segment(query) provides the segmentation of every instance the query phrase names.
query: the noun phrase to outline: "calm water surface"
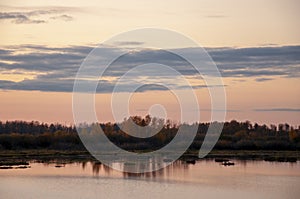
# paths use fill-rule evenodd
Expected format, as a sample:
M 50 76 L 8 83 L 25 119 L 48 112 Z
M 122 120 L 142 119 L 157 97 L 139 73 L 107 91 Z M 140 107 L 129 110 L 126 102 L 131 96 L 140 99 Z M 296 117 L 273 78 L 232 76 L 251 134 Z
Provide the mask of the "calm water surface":
M 124 173 L 113 170 L 103 165 L 90 162 L 66 164 L 62 167 L 58 168 L 56 163 L 49 164 L 30 162 L 31 168 L 25 169 L 0 169 L 0 198 L 6 199 L 33 198 L 109 198 L 128 198 L 132 199 L 141 198 L 223 198 L 241 198 L 245 199 L 249 198 L 296 199 L 300 198 L 300 163 L 279 163 L 260 161 L 234 161 L 236 166 L 223 166 L 211 160 L 202 160 L 196 162 L 196 164 L 187 164 L 181 161 L 177 161 L 170 166 L 162 170 L 152 173 L 148 173 L 141 175 Z

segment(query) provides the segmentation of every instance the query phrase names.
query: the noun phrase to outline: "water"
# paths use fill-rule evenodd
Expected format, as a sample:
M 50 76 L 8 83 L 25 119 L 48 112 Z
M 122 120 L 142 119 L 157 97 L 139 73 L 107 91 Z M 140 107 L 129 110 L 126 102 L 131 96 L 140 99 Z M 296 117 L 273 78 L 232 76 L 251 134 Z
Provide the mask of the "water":
M 30 162 L 31 168 L 25 169 L 14 169 L 0 170 L 0 198 L 10 199 L 29 198 L 102 198 L 128 198 L 132 199 L 139 198 L 147 199 L 160 198 L 231 198 L 241 198 L 245 199 L 250 198 L 295 199 L 300 197 L 300 163 L 280 163 L 260 161 L 235 161 L 235 166 L 225 167 L 211 160 L 202 160 L 193 165 L 178 161 L 166 168 L 157 172 L 140 175 L 124 173 L 113 170 L 103 165 L 90 162 L 66 164 L 59 168 L 53 163 L 48 164 Z

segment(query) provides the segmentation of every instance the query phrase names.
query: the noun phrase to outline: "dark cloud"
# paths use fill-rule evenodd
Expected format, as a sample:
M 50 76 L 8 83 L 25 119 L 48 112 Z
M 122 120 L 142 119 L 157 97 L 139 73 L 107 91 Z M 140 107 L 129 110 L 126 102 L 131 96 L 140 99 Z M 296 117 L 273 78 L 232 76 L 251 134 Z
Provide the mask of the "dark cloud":
M 272 71 L 268 69 L 264 69 L 256 70 L 252 69 L 249 69 L 245 70 L 221 70 L 221 73 L 223 77 L 251 77 L 268 76 L 281 76 L 285 75 L 288 76 L 288 72 L 286 71 L 275 71 L 277 70 Z M 262 80 L 267 80 L 264 78 L 258 78 L 256 79 L 257 81 Z
M 33 80 L 24 80 L 20 82 L 5 81 L 1 81 L 0 84 L 0 89 L 15 90 L 35 90 L 44 91 L 67 92 L 71 92 L 73 87 L 73 81 L 67 80 L 69 81 L 64 80 L 48 79 L 37 79 Z
M 19 74 L 27 72 L 34 72 L 38 74 L 35 79 L 29 80 L 24 80 L 20 82 L 4 81 L 0 82 L 0 89 L 27 90 L 56 91 L 69 92 L 73 91 L 73 85 L 76 74 L 81 64 L 88 54 L 95 48 L 91 46 L 73 46 L 58 48 L 50 47 L 39 45 L 21 45 L 19 46 L 11 46 L 0 49 L 0 73 Z M 211 48 L 207 49 L 212 58 L 217 65 L 223 77 L 236 77 L 243 78 L 252 77 L 259 82 L 267 81 L 275 78 L 276 76 L 284 78 L 300 78 L 300 46 L 284 46 L 281 47 L 241 48 Z M 99 92 L 112 92 L 117 78 L 121 76 L 128 71 L 141 64 L 156 63 L 170 66 L 181 74 L 195 79 L 202 78 L 193 67 L 185 60 L 175 54 L 161 50 L 142 50 L 138 51 L 133 51 L 116 59 L 104 73 L 103 76 L 115 79 L 110 81 L 102 81 L 98 89 Z M 173 75 L 164 70 L 156 71 L 147 70 L 147 69 L 135 74 L 137 82 L 143 76 L 147 76 L 146 81 L 153 79 L 157 81 L 162 80 L 173 80 L 174 84 L 178 89 L 186 89 Z M 99 56 L 95 63 L 103 58 L 108 56 L 113 57 L 117 56 L 123 50 L 116 47 L 104 47 L 95 50 Z M 86 78 L 95 77 L 95 72 L 99 66 L 95 65 L 90 67 L 86 74 Z M 141 92 L 149 90 L 158 90 L 167 89 L 154 85 L 150 85 L 139 90 Z M 196 54 L 197 50 L 192 48 L 175 49 L 175 52 L 184 50 L 189 52 L 191 56 L 200 56 Z M 128 85 L 124 84 L 122 88 L 124 91 L 132 86 L 136 82 L 128 82 Z M 194 85 L 194 88 L 202 88 L 207 86 L 201 85 Z
M 0 12 L 0 20 L 9 20 L 14 23 L 19 24 L 36 24 L 45 23 L 48 21 L 44 19 L 36 19 L 40 17 L 45 17 L 47 18 L 52 15 L 55 15 L 60 14 L 65 12 L 64 10 L 60 9 L 54 9 L 52 10 L 39 10 L 20 12 Z M 61 14 L 63 15 L 49 17 L 51 18 L 50 19 L 56 20 L 60 20 L 69 21 L 73 20 L 73 17 L 65 14 Z
M 57 20 L 57 19 L 65 21 L 72 21 L 74 18 L 71 16 L 67 15 L 63 14 L 65 15 L 55 16 L 50 18 L 50 19 Z
M 31 45 L 23 45 L 18 47 L 14 46 L 8 50 L 1 50 L 5 53 L 0 53 L 0 59 L 2 62 L 0 68 L 4 68 L 10 70 L 15 69 L 31 71 L 42 72 L 53 72 L 57 70 L 67 71 L 73 68 L 75 72 L 78 68 L 78 67 L 83 60 L 92 49 L 91 47 L 80 46 L 76 47 L 75 46 L 63 48 L 49 48 L 45 46 Z M 32 51 L 29 53 L 19 54 L 15 54 L 14 50 L 19 51 L 24 50 L 22 49 Z
M 116 42 L 115 45 L 118 46 L 139 46 L 144 44 L 144 42 L 130 41 L 123 41 L 119 42 Z
M 273 78 L 256 78 L 255 80 L 258 82 L 262 82 L 266 81 L 273 80 Z
M 207 50 L 221 71 L 223 76 L 244 77 L 257 77 L 266 75 L 271 76 L 296 77 L 300 77 L 300 46 L 285 46 L 281 47 L 271 47 L 249 48 L 234 48 L 212 49 Z
M 34 20 L 29 18 L 28 13 L 20 13 L 16 12 L 13 12 L 9 13 L 0 13 L 0 20 L 3 20 L 8 19 L 12 20 L 13 23 L 20 24 L 31 23 L 35 24 L 44 23 L 47 21 L 43 20 Z

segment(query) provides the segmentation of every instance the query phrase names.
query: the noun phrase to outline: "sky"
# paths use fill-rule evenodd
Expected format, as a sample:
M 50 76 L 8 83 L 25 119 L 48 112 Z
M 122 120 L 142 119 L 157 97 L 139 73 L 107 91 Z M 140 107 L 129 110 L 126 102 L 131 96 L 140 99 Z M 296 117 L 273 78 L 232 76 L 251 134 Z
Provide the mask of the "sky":
M 75 76 L 82 62 L 94 47 L 120 33 L 139 28 L 152 27 L 172 30 L 180 33 L 193 40 L 206 49 L 220 71 L 226 90 L 227 115 L 226 120 L 232 119 L 270 124 L 287 123 L 294 125 L 300 125 L 300 24 L 299 1 L 295 0 L 185 0 L 146 1 L 136 0 L 119 1 L 115 0 L 87 1 L 56 1 L 52 0 L 38 1 L 29 0 L 17 1 L 0 0 L 0 120 L 37 120 L 43 122 L 57 122 L 65 124 L 73 124 L 72 103 L 72 92 Z M 146 115 L 153 104 L 160 104 L 165 107 L 168 117 L 176 121 L 180 120 L 179 102 L 170 91 L 156 87 L 145 87 L 143 91 L 134 93 L 130 101 L 129 110 L 132 115 Z M 172 65 L 187 77 L 194 87 L 200 105 L 201 121 L 209 121 L 211 108 L 209 92 L 202 80 L 194 71 L 170 55 L 158 56 L 156 51 L 133 52 L 126 58 L 135 58 L 142 54 L 147 57 L 148 61 L 155 60 Z M 114 121 L 110 106 L 112 96 L 111 92 L 118 74 L 126 72 L 132 64 L 140 64 L 140 60 L 129 61 L 125 59 L 117 63 L 114 70 L 108 71 L 104 79 L 105 85 L 97 92 L 95 105 L 99 121 Z M 122 44 L 103 49 L 103 55 L 112 55 L 121 50 Z M 180 83 L 174 80 L 174 85 L 184 90 Z M 193 48 L 185 48 L 193 54 Z M 138 45 L 137 41 L 128 41 Z

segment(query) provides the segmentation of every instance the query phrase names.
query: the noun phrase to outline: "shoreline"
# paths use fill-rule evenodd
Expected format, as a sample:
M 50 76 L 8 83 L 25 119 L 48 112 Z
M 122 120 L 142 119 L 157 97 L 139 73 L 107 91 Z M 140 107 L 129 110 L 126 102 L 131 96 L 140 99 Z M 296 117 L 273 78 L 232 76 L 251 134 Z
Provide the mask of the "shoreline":
M 187 162 L 193 161 L 211 159 L 217 159 L 222 158 L 236 160 L 258 160 L 274 162 L 296 162 L 300 160 L 300 151 L 276 151 L 272 150 L 268 151 L 264 150 L 226 150 L 212 150 L 205 158 L 199 159 L 197 155 L 199 151 L 188 151 L 178 159 Z M 51 162 L 56 161 L 73 162 L 98 161 L 87 151 L 77 151 L 73 150 L 67 151 L 39 149 L 35 150 L 0 150 L 0 162 L 11 162 L 28 161 Z M 138 151 L 142 153 L 146 151 Z

